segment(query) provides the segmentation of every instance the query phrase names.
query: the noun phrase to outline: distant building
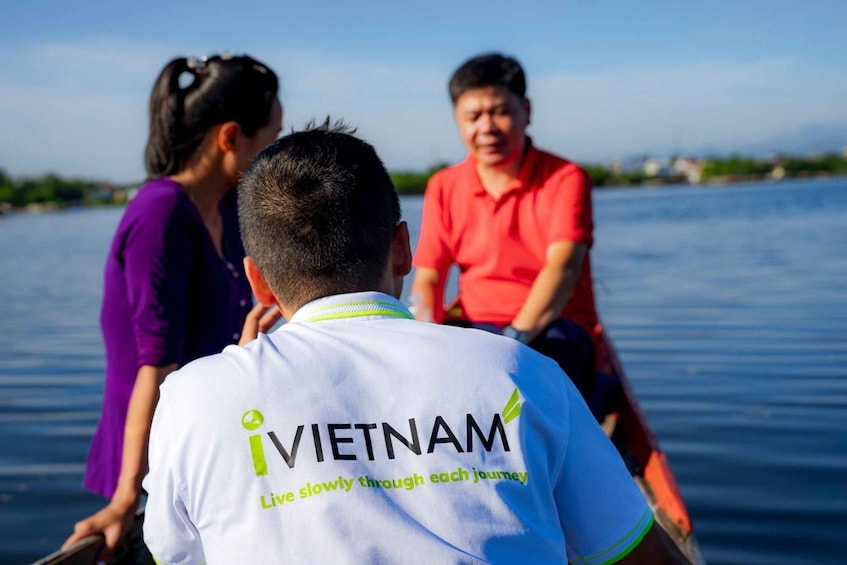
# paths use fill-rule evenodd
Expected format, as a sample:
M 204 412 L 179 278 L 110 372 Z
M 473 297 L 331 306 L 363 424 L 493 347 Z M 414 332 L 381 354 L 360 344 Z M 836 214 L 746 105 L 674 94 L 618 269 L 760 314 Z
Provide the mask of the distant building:
M 649 177 L 656 177 L 667 178 L 671 176 L 672 170 L 671 162 L 670 158 L 664 157 L 659 158 L 651 157 L 644 161 L 642 169 L 644 174 Z
M 90 197 L 93 200 L 99 202 L 114 202 L 114 196 L 116 191 L 116 187 L 110 183 L 105 182 L 91 192 Z
M 786 173 L 785 168 L 780 164 L 776 164 L 772 170 L 769 174 L 769 177 L 773 180 L 781 180 L 785 177 Z
M 674 175 L 683 177 L 689 184 L 698 184 L 701 182 L 704 163 L 698 161 L 692 157 L 682 157 L 675 160 L 672 167 Z
M 608 163 L 607 168 L 616 176 L 620 176 L 624 174 L 639 173 L 643 172 L 644 163 L 647 158 L 646 156 L 633 156 L 625 158 L 617 158 Z
M 606 168 L 610 171 L 613 177 L 620 177 L 624 173 L 625 169 L 624 163 L 620 159 L 616 159 L 607 164 Z

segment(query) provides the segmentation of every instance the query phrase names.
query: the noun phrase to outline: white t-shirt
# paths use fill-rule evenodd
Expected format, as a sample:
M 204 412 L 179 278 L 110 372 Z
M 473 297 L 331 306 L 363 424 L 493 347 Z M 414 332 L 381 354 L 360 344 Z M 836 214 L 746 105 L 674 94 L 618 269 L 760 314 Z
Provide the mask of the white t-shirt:
M 512 340 L 485 332 L 416 322 L 399 300 L 371 291 L 319 299 L 301 308 L 289 323 L 243 347 L 230 346 L 220 354 L 197 360 L 169 376 L 163 385 L 151 432 L 144 532 L 147 545 L 160 563 L 359 563 L 601 563 L 631 550 L 652 525 L 653 515 L 617 453 L 594 420 L 573 385 L 554 362 Z

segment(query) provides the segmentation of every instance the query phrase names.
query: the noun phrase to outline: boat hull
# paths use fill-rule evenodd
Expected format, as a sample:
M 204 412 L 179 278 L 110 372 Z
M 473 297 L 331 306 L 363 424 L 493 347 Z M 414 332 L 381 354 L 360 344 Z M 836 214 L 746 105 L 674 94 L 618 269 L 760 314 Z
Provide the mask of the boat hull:
M 670 464 L 647 420 L 628 379 L 615 349 L 607 334 L 603 333 L 601 341 L 602 349 L 599 353 L 600 376 L 612 379 L 609 389 L 614 397 L 603 399 L 608 410 L 602 425 L 621 455 L 634 479 L 644 494 L 654 512 L 656 520 L 666 531 L 685 555 L 695 564 L 705 564 L 694 535 L 692 524 Z

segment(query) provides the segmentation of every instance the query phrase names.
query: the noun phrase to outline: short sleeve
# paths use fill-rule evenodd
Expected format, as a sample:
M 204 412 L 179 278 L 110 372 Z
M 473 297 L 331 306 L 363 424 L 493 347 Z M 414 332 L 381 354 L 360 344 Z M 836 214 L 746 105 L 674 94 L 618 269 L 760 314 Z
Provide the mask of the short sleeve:
M 143 481 L 143 486 L 148 495 L 145 511 L 144 528 L 144 541 L 157 563 L 166 563 L 170 565 L 198 565 L 206 562 L 200 536 L 190 519 L 184 497 L 181 491 L 179 478 L 175 472 L 181 468 L 179 458 L 181 451 L 178 438 L 174 438 L 173 432 L 180 430 L 179 418 L 175 418 L 164 388 L 155 413 L 151 429 L 148 452 L 149 471 Z
M 569 561 L 582 564 L 606 563 L 629 553 L 641 540 L 653 524 L 653 514 L 646 500 L 627 470 L 617 451 L 598 425 L 573 387 L 568 387 L 571 398 L 568 439 L 561 471 L 555 481 L 554 493 L 566 542 Z
M 147 202 L 146 207 L 138 216 L 127 233 L 123 253 L 127 290 L 140 365 L 160 366 L 181 362 L 185 336 L 187 294 L 193 255 L 194 237 L 192 227 L 193 219 L 177 194 L 168 194 Z
M 439 182 L 438 175 L 434 175 L 430 180 L 425 191 L 420 234 L 413 261 L 414 267 L 431 268 L 443 273 L 448 270 L 453 260 L 447 241 L 447 227 L 444 220 L 444 216 L 447 211 L 445 207 L 445 196 L 444 185 Z
M 591 191 L 592 187 L 590 178 L 584 170 L 569 162 L 561 173 L 561 178 L 550 192 L 552 199 L 550 206 L 551 219 L 548 223 L 549 229 L 548 237 L 551 244 L 560 241 L 570 241 L 584 244 L 590 247 L 593 243 L 593 217 Z

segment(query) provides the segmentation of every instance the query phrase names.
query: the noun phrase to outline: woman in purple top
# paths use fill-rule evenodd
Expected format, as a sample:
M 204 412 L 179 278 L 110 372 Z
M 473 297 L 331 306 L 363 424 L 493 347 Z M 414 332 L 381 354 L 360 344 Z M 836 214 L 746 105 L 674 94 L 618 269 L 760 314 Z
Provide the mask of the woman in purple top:
M 146 166 L 150 179 L 129 203 L 112 242 L 105 269 L 101 323 L 106 349 L 106 379 L 102 415 L 90 449 L 84 483 L 87 488 L 111 499 L 104 509 L 77 524 L 65 547 L 94 532 L 104 532 L 109 552 L 131 526 L 140 496 L 142 479 L 147 467 L 147 442 L 159 386 L 169 372 L 196 358 L 218 352 L 229 344 L 248 341 L 279 319 L 279 313 L 252 307 L 252 294 L 243 269 L 244 250 L 240 241 L 234 187 L 250 159 L 279 135 L 283 111 L 277 97 L 278 79 L 269 68 L 248 56 L 215 56 L 201 60 L 181 58 L 171 61 L 158 76 L 150 99 L 150 127 L 146 150 Z

